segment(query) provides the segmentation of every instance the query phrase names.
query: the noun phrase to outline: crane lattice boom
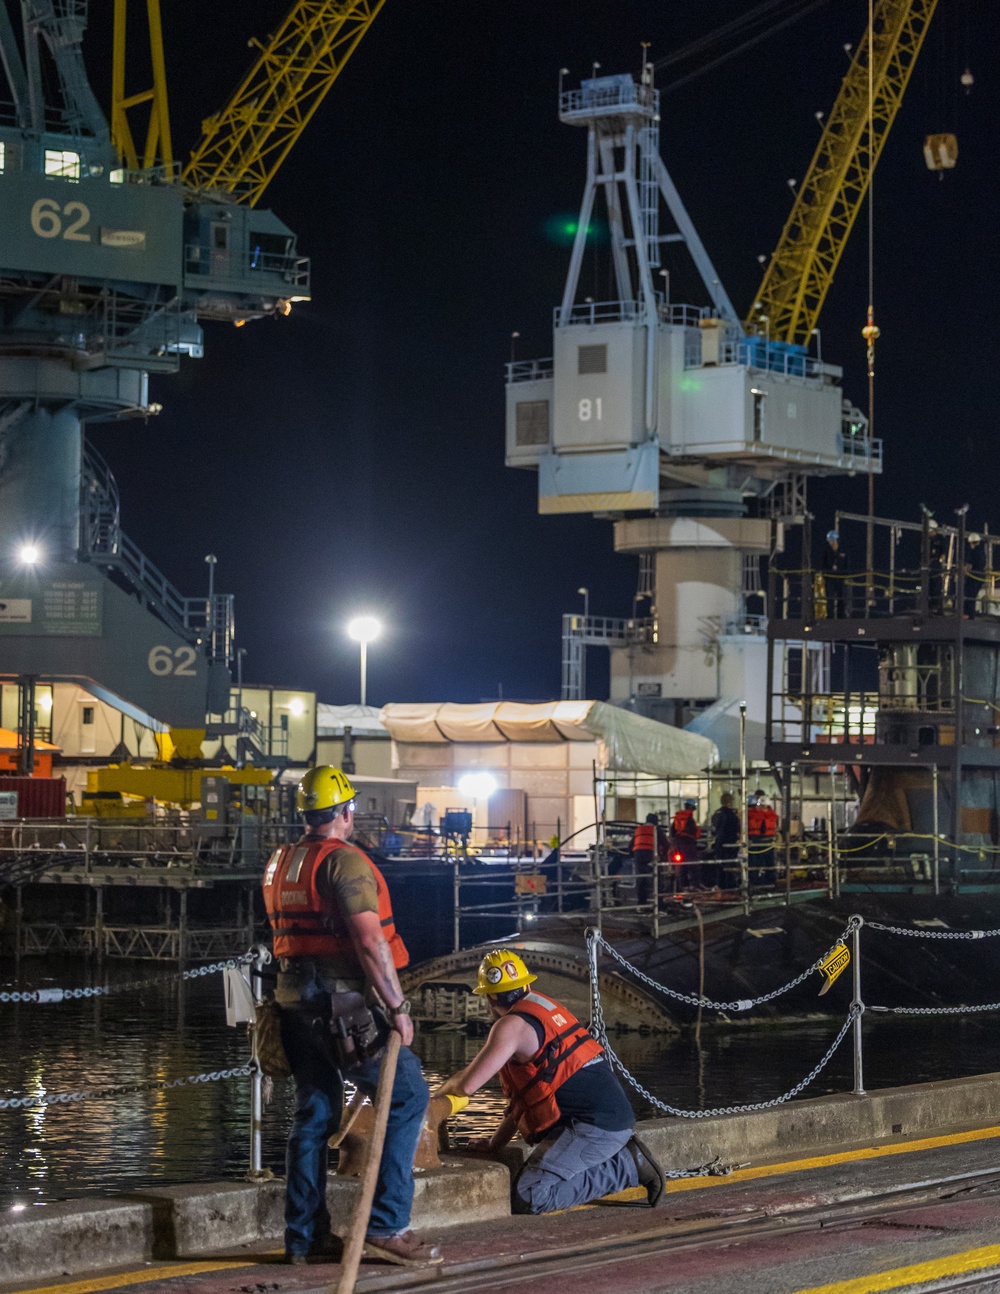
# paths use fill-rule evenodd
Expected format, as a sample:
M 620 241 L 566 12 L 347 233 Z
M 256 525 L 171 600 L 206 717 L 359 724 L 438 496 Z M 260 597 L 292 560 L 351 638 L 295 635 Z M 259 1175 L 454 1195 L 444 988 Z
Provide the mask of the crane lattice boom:
M 763 317 L 767 317 L 770 337 L 807 346 L 847 240 L 867 192 L 870 170 L 875 166 L 896 114 L 938 0 L 877 0 L 873 22 L 873 125 L 869 140 L 868 115 L 868 32 L 859 44 L 776 249 L 770 261 L 746 324 L 752 328 Z
M 223 110 L 203 123 L 203 137 L 194 149 L 182 176 L 187 185 L 196 189 L 226 192 L 251 205 L 256 203 L 379 12 L 385 0 L 297 0 L 276 33 L 258 47 L 261 55 Z

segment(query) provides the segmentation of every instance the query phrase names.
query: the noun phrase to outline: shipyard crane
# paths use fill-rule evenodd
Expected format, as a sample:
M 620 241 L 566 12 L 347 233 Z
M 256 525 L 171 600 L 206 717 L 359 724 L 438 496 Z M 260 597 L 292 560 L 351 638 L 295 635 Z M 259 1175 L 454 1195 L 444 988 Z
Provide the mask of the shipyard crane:
M 260 54 L 224 107 L 203 121 L 202 133 L 180 175 L 184 186 L 195 193 L 230 196 L 234 201 L 255 206 L 381 10 L 385 0 L 295 0 L 275 32 L 262 41 L 255 38 L 249 42 Z M 153 86 L 130 95 L 126 90 L 128 0 L 115 0 L 112 102 L 112 137 L 126 166 L 134 167 L 173 166 L 169 128 L 167 88 L 159 0 L 144 0 Z M 145 144 L 141 156 L 133 137 L 128 114 L 149 103 Z
M 845 246 L 868 191 L 870 179 L 894 121 L 938 0 L 879 0 L 874 9 L 872 27 L 859 42 L 777 246 L 772 255 L 746 321 L 747 329 L 758 330 L 761 318 L 766 316 L 770 336 L 786 343 L 808 346 Z M 871 128 L 869 124 L 869 49 L 871 49 Z
M 538 470 L 540 513 L 588 512 L 613 519 L 615 550 L 640 557 L 639 599 L 648 599 L 649 616 L 627 620 L 563 616 L 563 697 L 582 696 L 584 649 L 593 644 L 611 649 L 611 701 L 712 737 L 729 761 L 739 748 L 739 702 L 747 698 L 747 744 L 753 758 L 763 754 L 765 704 L 773 669 L 817 678 L 830 663 L 810 646 L 800 660 L 770 661 L 760 601 L 760 560 L 772 550 L 775 525 L 802 517 L 808 477 L 881 472 L 881 444 L 841 390 L 842 369 L 807 355 L 810 333 L 910 75 L 937 0 L 876 0 L 870 32 L 856 53 L 747 325 L 741 324 L 659 154 L 660 100 L 645 58 L 641 75 L 591 76 L 577 90 L 560 87 L 559 120 L 587 131 L 586 180 L 562 302 L 555 312 L 552 360 L 513 362 L 507 370 L 507 465 Z M 606 205 L 616 297 L 602 302 L 579 295 L 587 231 L 598 199 Z M 684 245 L 702 280 L 707 306 L 674 303 L 654 277 L 665 244 Z M 868 142 L 869 96 L 874 124 Z M 673 229 L 661 233 L 664 212 Z
M 0 116 L 0 217 L 6 234 L 0 252 L 0 679 L 17 681 L 19 720 L 29 760 L 35 680 L 73 682 L 157 732 L 170 728 L 184 754 L 197 757 L 207 717 L 229 709 L 233 639 L 233 598 L 213 590 L 208 598 L 183 596 L 121 530 L 117 485 L 100 456 L 83 441 L 84 423 L 148 417 L 159 409 L 149 398 L 148 375 L 176 371 L 182 357 L 202 355 L 204 319 L 240 322 L 289 311 L 293 302 L 309 299 L 309 262 L 298 253 L 294 233 L 272 213 L 254 205 L 378 12 L 383 0 L 297 1 L 227 106 L 205 124 L 205 136 L 182 176 L 173 156 L 158 0 L 144 0 L 153 85 L 136 90 L 126 85 L 129 0 L 115 0 L 111 115 L 106 119 L 87 79 L 82 54 L 87 0 L 0 0 L 0 69 L 8 86 Z M 148 110 L 145 135 L 138 147 L 130 119 Z

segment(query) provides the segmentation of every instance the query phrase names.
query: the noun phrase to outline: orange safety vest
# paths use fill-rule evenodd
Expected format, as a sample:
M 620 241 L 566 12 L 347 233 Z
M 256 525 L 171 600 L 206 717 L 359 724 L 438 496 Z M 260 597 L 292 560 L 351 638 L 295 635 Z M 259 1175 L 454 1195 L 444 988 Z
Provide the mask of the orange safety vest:
M 778 821 L 778 817 L 774 810 L 767 806 L 761 805 L 748 806 L 748 831 L 750 836 L 770 837 L 775 834 Z
M 675 812 L 672 822 L 672 834 L 689 836 L 696 839 L 700 832 L 695 822 L 693 811 L 682 809 Z
M 562 1116 L 555 1093 L 567 1080 L 591 1061 L 603 1055 L 603 1048 L 566 1007 L 538 992 L 530 991 L 512 1010 L 511 1014 L 523 1015 L 539 1022 L 544 1030 L 543 1042 L 531 1060 L 524 1062 L 509 1060 L 500 1071 L 501 1086 L 509 1101 L 507 1113 L 515 1117 L 522 1137 L 530 1144 L 536 1143 Z
M 637 826 L 634 834 L 632 846 L 633 851 L 643 851 L 656 852 L 656 824 L 644 823 Z
M 335 840 L 306 840 L 275 850 L 268 863 L 263 880 L 264 902 L 273 932 L 274 955 L 278 958 L 313 957 L 337 957 L 356 961 L 356 955 L 345 919 L 324 901 L 317 888 L 317 875 L 321 863 L 338 849 L 346 847 L 346 842 Z M 390 947 L 394 966 L 399 969 L 409 964 L 409 954 L 396 928 L 387 884 L 380 870 L 359 850 L 372 871 L 377 885 L 378 912 L 383 934 Z

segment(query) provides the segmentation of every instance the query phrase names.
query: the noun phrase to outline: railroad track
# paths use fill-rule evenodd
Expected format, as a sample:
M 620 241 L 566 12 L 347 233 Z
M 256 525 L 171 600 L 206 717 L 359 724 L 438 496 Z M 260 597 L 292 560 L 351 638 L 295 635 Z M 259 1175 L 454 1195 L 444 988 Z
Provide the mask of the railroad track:
M 364 1274 L 356 1285 L 357 1294 L 385 1290 L 405 1290 L 431 1286 L 436 1294 L 480 1294 L 486 1284 L 492 1291 L 547 1277 L 561 1285 L 576 1275 L 653 1256 L 730 1244 L 737 1238 L 741 1240 L 794 1235 L 816 1230 L 851 1227 L 927 1203 L 942 1202 L 975 1191 L 1000 1192 L 1000 1170 L 991 1168 L 902 1185 L 889 1190 L 784 1213 L 672 1220 L 638 1234 L 451 1264 L 435 1269 Z M 951 1276 L 919 1287 L 923 1291 L 1000 1290 L 1000 1269 Z

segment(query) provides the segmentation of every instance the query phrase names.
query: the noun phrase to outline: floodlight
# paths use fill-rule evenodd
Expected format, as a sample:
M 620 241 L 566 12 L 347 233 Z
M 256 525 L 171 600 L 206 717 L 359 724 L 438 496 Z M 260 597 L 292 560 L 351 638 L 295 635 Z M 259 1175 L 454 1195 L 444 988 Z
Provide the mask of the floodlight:
M 497 788 L 497 781 L 491 774 L 484 772 L 471 772 L 463 776 L 458 783 L 458 789 L 465 796 L 472 800 L 488 800 Z
M 31 566 L 39 563 L 42 559 L 42 552 L 39 546 L 32 542 L 25 542 L 20 547 L 18 551 L 18 560 L 23 565 Z
M 382 626 L 378 619 L 369 615 L 362 615 L 351 620 L 347 627 L 347 633 L 354 641 L 364 644 L 370 643 L 380 635 Z

